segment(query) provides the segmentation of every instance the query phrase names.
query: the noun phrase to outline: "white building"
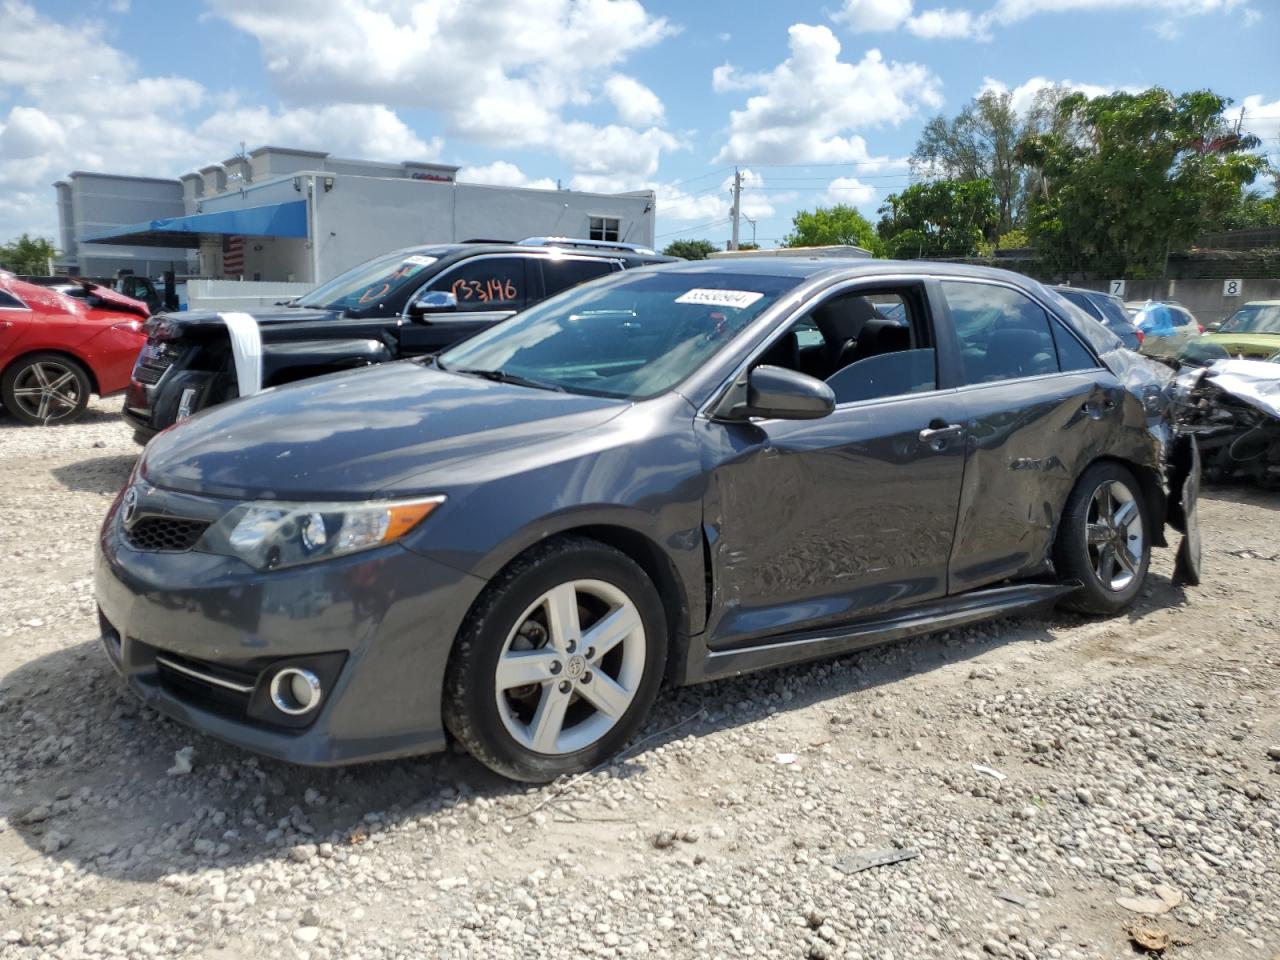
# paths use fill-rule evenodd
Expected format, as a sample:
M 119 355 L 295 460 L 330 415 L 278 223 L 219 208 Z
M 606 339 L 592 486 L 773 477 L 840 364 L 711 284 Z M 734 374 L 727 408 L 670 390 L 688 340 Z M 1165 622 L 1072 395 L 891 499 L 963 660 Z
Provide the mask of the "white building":
M 318 283 L 374 255 L 412 244 L 473 240 L 517 240 L 532 236 L 561 236 L 653 244 L 656 200 L 652 191 L 604 194 L 457 183 L 455 166 L 415 162 L 393 163 L 337 159 L 320 152 L 266 146 L 171 180 L 76 171 L 56 184 L 63 255 L 61 266 L 87 276 L 114 275 L 120 268 L 155 277 L 164 270 L 215 278 Z

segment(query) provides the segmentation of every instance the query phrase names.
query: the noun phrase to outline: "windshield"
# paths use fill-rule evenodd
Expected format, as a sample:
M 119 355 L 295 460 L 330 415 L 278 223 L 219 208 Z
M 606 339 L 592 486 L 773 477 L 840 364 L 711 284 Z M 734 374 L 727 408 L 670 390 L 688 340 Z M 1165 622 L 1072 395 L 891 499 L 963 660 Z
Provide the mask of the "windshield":
M 303 296 L 299 301 L 300 306 L 344 310 L 363 310 L 377 305 L 436 261 L 435 257 L 398 251 L 363 263 L 341 274 Z
M 796 278 L 740 274 L 633 271 L 571 289 L 475 336 L 438 357 L 441 368 L 461 372 L 495 372 L 572 392 L 637 400 L 655 396 L 673 387 L 706 362 L 755 318 L 800 281 Z
M 1224 322 L 1220 328 L 1220 332 L 1247 333 L 1280 334 L 1280 304 L 1254 304 L 1243 306 Z

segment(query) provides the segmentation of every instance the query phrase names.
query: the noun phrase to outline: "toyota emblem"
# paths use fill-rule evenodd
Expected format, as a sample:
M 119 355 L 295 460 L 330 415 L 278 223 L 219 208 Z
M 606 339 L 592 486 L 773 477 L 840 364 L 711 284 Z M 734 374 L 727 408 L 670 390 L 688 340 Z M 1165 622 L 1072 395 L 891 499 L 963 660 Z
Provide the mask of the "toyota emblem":
M 138 494 L 136 487 L 131 487 L 125 494 L 123 499 L 121 517 L 122 521 L 126 526 L 131 525 L 135 518 L 137 512 Z

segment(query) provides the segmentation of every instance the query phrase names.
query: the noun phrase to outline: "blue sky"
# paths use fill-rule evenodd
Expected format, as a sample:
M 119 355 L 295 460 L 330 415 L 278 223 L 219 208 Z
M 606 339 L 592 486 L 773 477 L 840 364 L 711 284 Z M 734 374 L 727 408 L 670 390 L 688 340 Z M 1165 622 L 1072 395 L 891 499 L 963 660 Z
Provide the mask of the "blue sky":
M 735 165 L 747 172 L 744 210 L 764 244 L 782 238 L 796 209 L 846 200 L 873 216 L 884 196 L 910 182 L 905 159 L 928 116 L 953 113 L 984 87 L 1008 88 L 1024 104 L 1045 83 L 1069 83 L 1093 93 L 1118 87 L 1212 88 L 1246 107 L 1246 123 L 1280 164 L 1280 69 L 1273 49 L 1280 34 L 1280 4 L 1272 0 L 971 0 L 845 0 L 776 2 L 614 0 L 224 0 L 208 5 L 170 0 L 0 0 L 6 42 L 0 45 L 0 240 L 26 230 L 55 236 L 52 181 L 75 168 L 171 176 L 265 142 L 384 159 L 429 158 L 462 165 L 466 180 L 600 190 L 655 189 L 659 197 L 658 243 L 685 236 L 722 241 L 729 235 L 727 181 Z

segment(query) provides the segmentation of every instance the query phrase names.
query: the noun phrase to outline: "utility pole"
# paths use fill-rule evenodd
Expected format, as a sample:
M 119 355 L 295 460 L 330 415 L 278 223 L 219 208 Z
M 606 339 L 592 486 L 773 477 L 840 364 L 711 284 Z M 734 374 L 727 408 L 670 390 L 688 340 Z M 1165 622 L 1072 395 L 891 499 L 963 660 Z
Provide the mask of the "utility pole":
M 739 169 L 735 166 L 733 186 L 732 223 L 731 241 L 728 250 L 735 251 L 739 249 L 739 226 L 741 191 L 741 175 Z
M 743 216 L 752 227 L 752 246 L 754 247 L 758 246 L 756 239 L 756 228 L 758 219 L 747 216 Z

